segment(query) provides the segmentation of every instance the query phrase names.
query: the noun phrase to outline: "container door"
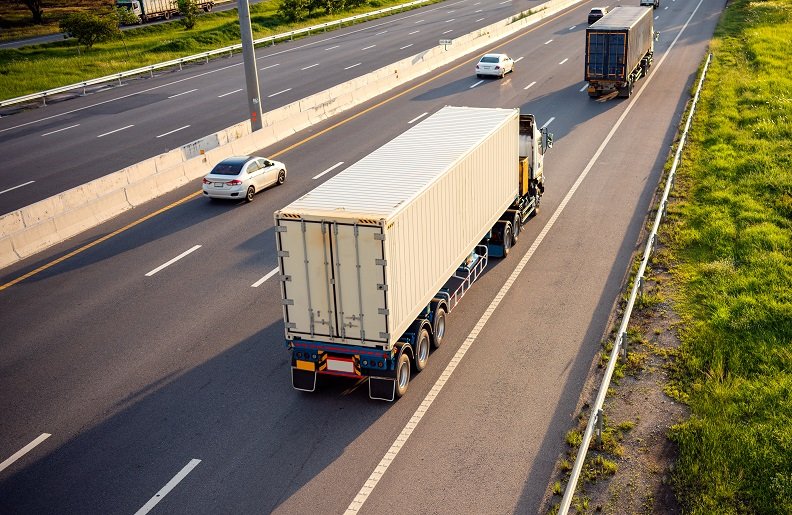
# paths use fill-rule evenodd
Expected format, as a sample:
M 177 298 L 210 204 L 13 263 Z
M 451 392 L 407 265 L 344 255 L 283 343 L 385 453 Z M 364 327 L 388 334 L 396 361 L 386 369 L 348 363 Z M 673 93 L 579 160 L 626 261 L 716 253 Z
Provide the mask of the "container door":
M 331 289 L 333 278 L 330 263 L 330 252 L 329 235 L 326 224 L 319 222 L 308 222 L 297 220 L 280 219 L 278 232 L 279 254 L 281 265 L 281 272 L 284 277 L 282 290 L 286 328 L 289 335 L 300 337 L 333 337 L 336 333 L 336 325 L 334 303 Z
M 379 226 L 367 226 L 334 224 L 332 230 L 336 309 L 339 323 L 338 335 L 350 344 L 370 345 L 387 343 L 387 295 L 382 230 Z

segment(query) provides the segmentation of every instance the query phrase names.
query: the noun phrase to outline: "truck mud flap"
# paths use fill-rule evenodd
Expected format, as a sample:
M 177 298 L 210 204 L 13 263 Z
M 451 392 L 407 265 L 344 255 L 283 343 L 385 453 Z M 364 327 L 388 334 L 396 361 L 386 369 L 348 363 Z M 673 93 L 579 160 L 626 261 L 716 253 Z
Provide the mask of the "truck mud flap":
M 392 402 L 395 400 L 395 379 L 370 377 L 369 380 L 369 395 L 372 400 L 382 400 Z
M 309 392 L 315 391 L 317 374 L 315 371 L 311 371 L 292 368 L 292 381 L 293 387 L 297 390 Z

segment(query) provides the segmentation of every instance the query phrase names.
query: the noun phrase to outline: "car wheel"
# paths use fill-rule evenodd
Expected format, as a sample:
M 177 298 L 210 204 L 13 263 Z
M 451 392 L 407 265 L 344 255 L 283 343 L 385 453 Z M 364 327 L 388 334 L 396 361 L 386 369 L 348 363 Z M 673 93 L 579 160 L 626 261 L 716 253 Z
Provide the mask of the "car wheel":
M 245 200 L 247 202 L 252 202 L 253 198 L 255 194 L 255 189 L 253 186 L 249 186 L 246 193 Z
M 285 182 L 286 178 L 286 171 L 284 170 L 280 170 L 278 174 L 277 183 L 279 185 L 283 184 Z

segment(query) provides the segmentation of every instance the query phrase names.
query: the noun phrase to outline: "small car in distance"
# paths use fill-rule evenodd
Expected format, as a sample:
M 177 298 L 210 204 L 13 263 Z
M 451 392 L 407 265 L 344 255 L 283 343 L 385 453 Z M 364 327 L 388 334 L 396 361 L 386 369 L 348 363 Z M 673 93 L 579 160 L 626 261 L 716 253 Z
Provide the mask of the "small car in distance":
M 202 188 L 204 196 L 213 199 L 243 199 L 247 202 L 251 202 L 256 193 L 274 184 L 281 184 L 286 180 L 287 171 L 284 163 L 256 156 L 233 156 L 220 161 L 202 180 Z
M 484 54 L 476 65 L 476 75 L 479 79 L 486 75 L 492 76 L 503 77 L 507 73 L 514 71 L 514 61 L 505 54 Z
M 639 4 L 641 5 L 639 6 L 652 6 L 654 10 L 658 8 L 660 4 L 660 0 L 640 0 Z
M 590 10 L 587 21 L 590 26 L 592 24 L 601 18 L 609 12 L 609 7 L 605 6 L 606 7 L 595 7 Z

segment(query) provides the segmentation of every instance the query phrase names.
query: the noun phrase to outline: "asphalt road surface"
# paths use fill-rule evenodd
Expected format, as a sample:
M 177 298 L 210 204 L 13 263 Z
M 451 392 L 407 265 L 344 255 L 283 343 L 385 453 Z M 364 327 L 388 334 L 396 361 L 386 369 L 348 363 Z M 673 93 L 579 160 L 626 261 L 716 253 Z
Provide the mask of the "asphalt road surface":
M 722 8 L 722 1 L 668 1 L 656 13 L 656 60 L 649 77 L 639 81 L 632 98 L 598 103 L 587 98 L 582 79 L 583 37 L 586 3 L 491 47 L 519 58 L 515 72 L 502 80 L 476 80 L 473 56 L 438 70 L 436 74 L 260 152 L 285 161 L 290 169 L 286 184 L 260 193 L 251 204 L 210 202 L 196 196 L 198 181 L 42 254 L 3 270 L 0 280 L 0 478 L 0 513 L 342 513 L 352 506 L 365 513 L 533 513 L 539 511 L 553 467 L 576 415 L 576 404 L 622 286 L 691 86 Z M 366 384 L 323 377 L 315 394 L 304 394 L 291 389 L 277 284 L 270 274 L 276 267 L 272 213 L 433 112 L 448 105 L 518 107 L 534 114 L 555 133 L 555 145 L 546 158 L 547 188 L 539 214 L 527 224 L 509 258 L 494 263 L 449 317 L 444 346 L 433 353 L 425 370 L 413 378 L 407 395 L 394 404 L 368 400 Z M 454 216 L 436 222 L 439 235 Z M 120 232 L 88 248 L 81 248 L 114 231 Z M 78 253 L 46 268 L 72 250 Z M 11 286 L 9 281 L 36 272 Z
M 182 71 L 163 71 L 154 77 L 128 81 L 124 87 L 113 87 L 85 96 L 0 118 L 0 145 L 3 149 L 4 164 L 0 169 L 0 214 L 7 213 L 233 125 L 246 119 L 248 110 L 241 54 L 232 57 L 216 59 L 207 64 L 191 66 Z M 256 53 L 263 110 L 272 110 L 436 46 L 439 40 L 465 34 L 538 4 L 539 0 L 450 0 L 441 3 L 293 41 L 258 49 Z

